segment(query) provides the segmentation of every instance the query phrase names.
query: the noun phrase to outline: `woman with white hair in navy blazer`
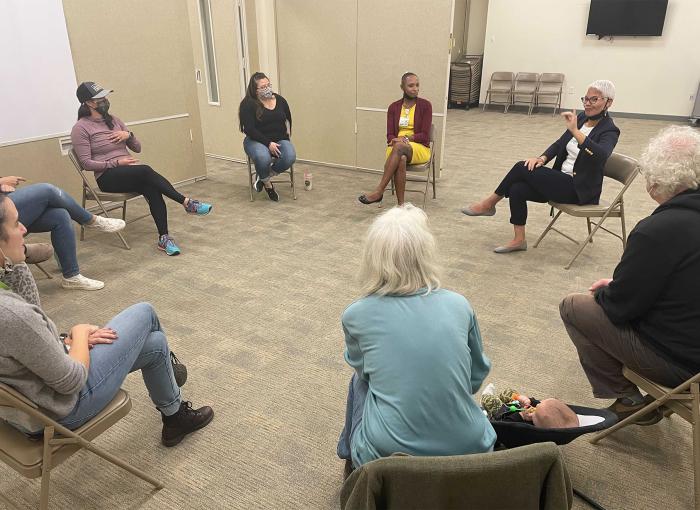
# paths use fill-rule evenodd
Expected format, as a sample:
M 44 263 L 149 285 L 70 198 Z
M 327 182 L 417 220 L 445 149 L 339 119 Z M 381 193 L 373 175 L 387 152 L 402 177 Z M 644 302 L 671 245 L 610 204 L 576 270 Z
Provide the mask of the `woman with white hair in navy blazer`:
M 490 196 L 461 210 L 467 216 L 493 216 L 496 211 L 495 205 L 505 197 L 509 198 L 511 214 L 510 222 L 514 227 L 514 237 L 512 241 L 495 249 L 496 254 L 527 250 L 525 227 L 527 216 L 527 201 L 544 203 L 550 201 L 572 204 L 598 204 L 602 188 L 604 165 L 617 144 L 620 131 L 607 112 L 616 94 L 613 83 L 607 80 L 596 80 L 589 86 L 585 97 L 581 98 L 585 112 L 565 112 L 561 114 L 568 130 L 540 156 L 517 162 Z M 550 168 L 543 165 L 555 158 L 554 165 Z

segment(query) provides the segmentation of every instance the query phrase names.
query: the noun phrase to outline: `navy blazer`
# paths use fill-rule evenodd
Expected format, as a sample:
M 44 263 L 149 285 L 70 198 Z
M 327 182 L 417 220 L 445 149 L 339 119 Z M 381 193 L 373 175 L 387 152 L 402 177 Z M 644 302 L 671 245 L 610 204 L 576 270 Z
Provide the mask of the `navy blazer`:
M 602 118 L 585 139 L 583 144 L 578 145 L 580 152 L 574 164 L 573 171 L 574 188 L 579 200 L 579 204 L 598 204 L 602 188 L 604 166 L 608 158 L 612 153 L 617 143 L 621 131 L 614 123 L 611 116 L 607 115 Z M 554 157 L 556 160 L 552 169 L 561 171 L 561 167 L 568 155 L 566 146 L 573 136 L 567 129 L 562 136 L 543 153 L 550 162 Z M 579 130 L 585 122 L 586 116 L 582 111 L 578 116 L 577 123 Z

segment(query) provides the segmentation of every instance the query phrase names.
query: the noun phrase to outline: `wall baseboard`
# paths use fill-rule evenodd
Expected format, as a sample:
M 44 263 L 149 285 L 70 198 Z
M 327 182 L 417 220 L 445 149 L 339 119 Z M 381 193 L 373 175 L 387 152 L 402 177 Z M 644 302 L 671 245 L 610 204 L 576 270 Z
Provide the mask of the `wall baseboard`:
M 625 112 L 611 111 L 611 117 L 640 119 L 645 120 L 659 120 L 664 121 L 690 123 L 692 119 L 688 116 L 682 116 L 655 114 L 646 114 L 630 112 Z M 511 105 L 508 111 L 527 112 L 529 108 L 525 105 Z M 551 111 L 552 107 L 548 106 L 533 110 L 533 114 L 538 113 L 547 113 L 551 115 Z M 494 104 L 489 106 L 488 111 L 497 111 L 496 108 L 502 109 L 504 105 L 498 105 Z M 478 108 L 483 108 L 483 103 L 479 103 Z M 563 108 L 563 110 L 570 110 L 567 108 Z M 476 109 L 473 107 L 469 109 Z

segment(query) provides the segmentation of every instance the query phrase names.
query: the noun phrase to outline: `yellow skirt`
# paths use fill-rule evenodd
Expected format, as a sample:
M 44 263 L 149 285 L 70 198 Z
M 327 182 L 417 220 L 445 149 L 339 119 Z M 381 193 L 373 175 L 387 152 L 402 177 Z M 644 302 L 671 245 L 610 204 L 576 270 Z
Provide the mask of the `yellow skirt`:
M 428 162 L 430 158 L 430 148 L 422 144 L 414 142 L 409 142 L 412 148 L 413 152 L 411 161 L 407 164 L 413 165 L 424 164 Z M 388 158 L 392 150 L 392 146 L 387 146 L 385 159 Z

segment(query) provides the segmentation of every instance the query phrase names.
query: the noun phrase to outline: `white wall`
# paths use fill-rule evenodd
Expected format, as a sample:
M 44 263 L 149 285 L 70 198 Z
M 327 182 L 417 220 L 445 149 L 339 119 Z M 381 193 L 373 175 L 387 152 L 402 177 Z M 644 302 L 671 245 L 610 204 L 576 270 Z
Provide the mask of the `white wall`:
M 73 125 L 79 104 L 75 96 L 76 79 L 63 9 L 61 0 L 40 0 L 31 2 L 16 1 L 0 2 L 0 61 L 3 67 L 0 83 L 0 143 L 11 143 L 60 134 L 69 131 Z
M 490 0 L 486 33 L 485 57 L 481 96 L 483 102 L 491 73 L 495 71 L 552 72 L 563 72 L 566 76 L 563 106 L 567 108 L 580 108 L 579 97 L 583 95 L 588 84 L 595 79 L 610 79 L 616 84 L 617 95 L 612 111 L 648 114 L 687 116 L 691 113 L 700 77 L 700 53 L 698 49 L 698 30 L 700 19 L 700 0 L 670 0 L 662 37 L 616 37 L 611 41 L 585 35 L 590 0 Z
M 485 35 L 487 24 L 487 16 L 489 5 L 489 0 L 470 0 L 469 5 L 469 17 L 466 41 L 465 42 L 466 54 L 471 55 L 478 55 L 484 53 L 485 39 Z

